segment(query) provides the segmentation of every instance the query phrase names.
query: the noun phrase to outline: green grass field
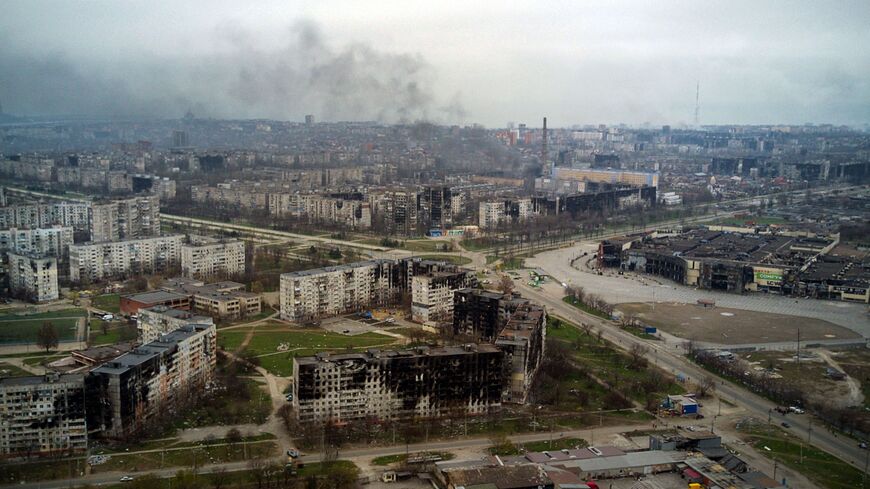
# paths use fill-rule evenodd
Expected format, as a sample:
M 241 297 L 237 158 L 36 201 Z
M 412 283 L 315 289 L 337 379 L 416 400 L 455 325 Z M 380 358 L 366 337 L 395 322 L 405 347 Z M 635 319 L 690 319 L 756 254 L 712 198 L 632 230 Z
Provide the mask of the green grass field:
M 87 313 L 82 309 L 67 309 L 65 310 L 31 314 L 5 314 L 0 317 L 0 344 L 11 344 L 34 343 L 37 337 L 37 333 L 45 321 L 50 321 L 57 331 L 59 342 L 76 340 L 76 331 L 78 322 L 77 318 L 84 317 Z
M 503 258 L 503 269 L 508 270 L 519 269 L 524 268 L 525 258 L 521 257 L 515 257 L 511 256 L 513 257 Z
M 648 395 L 656 395 L 662 398 L 668 394 L 681 394 L 685 392 L 684 388 L 650 364 L 640 368 L 631 368 L 631 357 L 604 340 L 600 342 L 592 335 L 588 335 L 565 320 L 561 320 L 561 327 L 553 327 L 553 318 L 550 318 L 547 333 L 549 339 L 561 341 L 571 348 L 573 361 L 596 377 L 607 382 L 628 398 L 644 404 Z M 589 377 L 578 372 L 559 380 L 567 382 L 566 389 L 583 389 L 588 391 L 589 399 L 600 399 L 607 389 L 597 383 L 591 382 Z M 606 405 L 595 406 L 600 409 L 607 409 Z
M 17 366 L 4 362 L 0 362 L 0 375 L 4 376 L 15 377 L 27 376 L 34 375 L 29 372 Z
M 96 346 L 113 344 L 124 341 L 130 341 L 135 339 L 137 335 L 137 326 L 122 322 L 115 322 L 109 323 L 107 331 L 103 334 L 101 320 L 91 320 L 89 327 L 89 340 L 90 344 Z
M 760 453 L 769 458 L 775 458 L 779 463 L 784 464 L 802 474 L 821 487 L 832 489 L 847 489 L 861 487 L 862 477 L 862 471 L 825 452 L 806 444 L 800 439 L 775 426 L 767 426 L 759 424 L 755 424 L 742 430 L 749 435 L 753 447 Z
M 107 294 L 99 296 L 93 298 L 91 302 L 92 306 L 110 313 L 117 314 L 120 312 L 120 294 Z
M 284 376 L 292 376 L 292 358 L 298 356 L 309 356 L 321 351 L 337 351 L 352 348 L 364 348 L 395 343 L 395 338 L 375 333 L 369 333 L 353 336 L 348 336 L 321 330 L 275 331 L 275 329 L 286 329 L 287 325 L 280 323 L 273 323 L 258 327 L 245 350 L 250 355 L 256 357 L 262 367 L 277 375 Z M 223 331 L 218 337 L 218 345 L 229 351 L 236 351 L 247 336 L 249 329 Z M 282 344 L 286 344 L 290 350 L 280 352 L 276 349 Z

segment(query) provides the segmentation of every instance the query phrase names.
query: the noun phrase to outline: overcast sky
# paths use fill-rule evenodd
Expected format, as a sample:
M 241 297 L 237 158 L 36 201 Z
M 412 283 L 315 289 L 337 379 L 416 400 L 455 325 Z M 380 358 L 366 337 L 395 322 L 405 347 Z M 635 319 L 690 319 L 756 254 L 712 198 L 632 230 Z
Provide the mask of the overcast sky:
M 0 100 L 6 113 L 30 115 L 74 114 L 116 117 L 181 117 L 190 107 L 198 117 L 299 119 L 311 112 L 319 120 L 430 120 L 441 123 L 478 123 L 497 128 L 511 121 L 537 126 L 545 114 L 553 127 L 587 123 L 672 124 L 693 123 L 696 83 L 700 82 L 700 123 L 821 123 L 864 124 L 870 122 L 870 1 L 636 1 L 495 2 L 457 1 L 168 1 L 164 2 L 4 0 L 0 10 Z

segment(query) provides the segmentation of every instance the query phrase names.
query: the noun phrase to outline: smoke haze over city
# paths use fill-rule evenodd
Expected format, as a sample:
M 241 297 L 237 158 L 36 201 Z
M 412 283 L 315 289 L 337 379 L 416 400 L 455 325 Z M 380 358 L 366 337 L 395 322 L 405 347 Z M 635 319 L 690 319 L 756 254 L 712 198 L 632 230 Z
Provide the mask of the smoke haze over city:
M 467 4 L 459 3 L 259 2 L 252 6 L 231 2 L 95 2 L 7 1 L 0 23 L 0 100 L 6 113 L 30 116 L 74 115 L 115 118 L 177 118 L 190 109 L 199 117 L 297 119 L 312 112 L 321 120 L 431 121 L 446 124 L 479 122 L 492 128 L 549 114 L 554 124 L 565 126 L 578 123 L 682 124 L 694 121 L 696 85 L 700 84 L 700 122 L 706 124 L 823 122 L 858 125 L 867 123 L 870 112 L 870 64 L 864 51 L 870 43 L 870 8 L 866 2 L 724 2 L 708 5 L 695 2 L 585 4 L 576 2 Z

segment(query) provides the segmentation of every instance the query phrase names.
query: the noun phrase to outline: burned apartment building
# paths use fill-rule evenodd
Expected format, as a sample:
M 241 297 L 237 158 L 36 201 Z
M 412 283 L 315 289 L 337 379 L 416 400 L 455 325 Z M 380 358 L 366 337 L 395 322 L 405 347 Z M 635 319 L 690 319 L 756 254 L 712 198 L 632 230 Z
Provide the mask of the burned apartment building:
M 88 444 L 88 431 L 86 426 L 85 385 L 84 376 L 79 374 L 62 375 L 52 373 L 42 376 L 0 378 L 0 458 L 40 456 L 51 456 L 86 452 Z
M 464 289 L 455 293 L 457 303 L 462 297 L 483 298 L 479 310 L 489 309 L 495 311 L 492 332 L 487 338 L 477 342 L 439 348 L 421 348 L 332 355 L 325 353 L 312 357 L 294 358 L 294 410 L 299 421 L 344 421 L 373 418 L 382 419 L 415 418 L 484 414 L 506 403 L 526 403 L 535 375 L 544 358 L 546 331 L 546 312 L 544 308 L 514 296 Z M 484 314 L 475 324 L 482 325 L 491 315 Z M 469 315 L 457 306 L 453 314 Z
M 213 324 L 187 325 L 162 336 L 157 340 L 140 346 L 92 370 L 86 379 L 88 430 L 102 437 L 124 439 L 139 433 L 151 422 L 163 416 L 171 415 L 201 395 L 214 378 L 216 363 L 216 330 Z
M 495 340 L 495 345 L 505 353 L 505 362 L 508 367 L 508 383 L 504 392 L 503 402 L 522 404 L 526 402 L 536 373 L 543 360 L 546 337 L 546 322 L 547 316 L 544 308 L 528 302 L 519 305 L 511 315 L 504 329 L 500 332 Z
M 490 341 L 496 338 L 498 334 L 510 318 L 510 300 L 505 300 L 504 294 L 480 289 L 467 288 L 456 291 L 454 295 L 453 334 L 470 336 L 480 341 Z
M 322 353 L 312 357 L 294 357 L 293 408 L 298 420 L 304 422 L 329 420 L 339 422 L 376 418 L 381 420 L 437 417 L 455 415 L 487 413 L 501 406 L 503 389 L 506 382 L 503 351 L 491 344 L 470 344 L 437 348 L 423 347 L 406 350 L 370 350 L 364 353 L 329 354 Z
M 423 321 L 447 319 L 452 308 L 451 299 L 453 290 L 472 284 L 473 274 L 457 266 L 444 262 L 416 259 L 391 260 L 380 259 L 290 273 L 281 274 L 280 295 L 281 318 L 294 321 L 303 321 L 350 312 L 355 312 L 374 307 L 395 305 L 403 301 L 408 295 L 416 306 L 416 317 Z

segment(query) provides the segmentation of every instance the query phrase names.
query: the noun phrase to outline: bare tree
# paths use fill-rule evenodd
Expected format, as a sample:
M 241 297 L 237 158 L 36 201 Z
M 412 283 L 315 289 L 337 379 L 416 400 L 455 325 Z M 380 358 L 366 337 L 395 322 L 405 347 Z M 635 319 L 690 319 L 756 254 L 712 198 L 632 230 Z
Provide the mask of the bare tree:
M 500 279 L 499 286 L 499 291 L 506 295 L 510 295 L 514 289 L 514 285 L 513 281 L 510 276 L 506 275 L 502 275 Z
M 628 368 L 637 369 L 642 368 L 646 366 L 646 361 L 645 356 L 649 351 L 649 347 L 641 343 L 634 343 L 629 351 L 631 358 L 631 362 Z
M 716 384 L 716 380 L 712 375 L 707 375 L 699 382 L 697 388 L 697 392 L 700 397 L 705 397 L 711 392 L 715 389 Z

